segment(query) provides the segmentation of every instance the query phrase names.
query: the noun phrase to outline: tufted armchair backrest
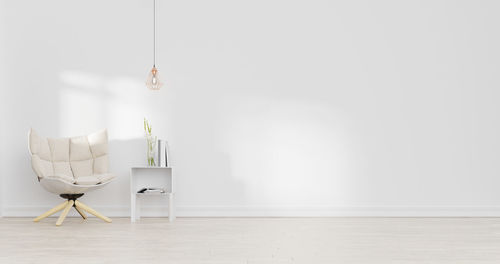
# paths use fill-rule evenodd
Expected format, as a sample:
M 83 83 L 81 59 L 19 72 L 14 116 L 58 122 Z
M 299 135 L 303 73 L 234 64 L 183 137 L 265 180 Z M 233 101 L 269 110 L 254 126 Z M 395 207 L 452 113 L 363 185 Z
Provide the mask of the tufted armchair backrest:
M 50 176 L 57 176 L 76 180 L 80 177 L 90 176 L 98 174 L 108 173 L 108 142 L 107 131 L 103 130 L 86 136 L 67 138 L 47 138 L 41 137 L 31 128 L 29 136 L 29 147 L 32 158 L 32 166 L 39 179 Z

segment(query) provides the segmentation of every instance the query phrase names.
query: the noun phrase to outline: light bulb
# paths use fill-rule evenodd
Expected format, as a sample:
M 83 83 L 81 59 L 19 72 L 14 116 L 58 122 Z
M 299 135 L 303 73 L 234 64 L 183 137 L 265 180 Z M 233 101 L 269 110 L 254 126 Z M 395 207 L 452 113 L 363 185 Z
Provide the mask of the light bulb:
M 153 67 L 149 74 L 146 82 L 146 86 L 151 90 L 159 90 L 161 87 L 163 83 L 160 81 L 159 77 L 159 73 L 156 67 L 154 65 Z

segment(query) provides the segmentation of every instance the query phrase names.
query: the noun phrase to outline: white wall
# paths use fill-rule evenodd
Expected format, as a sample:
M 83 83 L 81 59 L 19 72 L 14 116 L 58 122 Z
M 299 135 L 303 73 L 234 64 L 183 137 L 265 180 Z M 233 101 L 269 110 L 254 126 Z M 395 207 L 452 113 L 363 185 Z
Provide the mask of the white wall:
M 0 33 L 5 40 L 1 47 L 6 56 L 0 62 L 7 71 L 2 88 L 5 108 L 2 128 L 6 135 L 1 147 L 4 157 L 2 164 L 4 215 L 35 215 L 56 203 L 59 198 L 44 191 L 37 183 L 30 167 L 25 134 L 31 126 L 48 136 L 81 135 L 106 126 L 109 130 L 112 154 L 111 166 L 120 178 L 107 188 L 88 194 L 84 200 L 107 215 L 127 215 L 129 203 L 128 188 L 128 168 L 144 162 L 142 119 L 145 115 L 153 122 L 153 133 L 170 141 L 177 180 L 178 213 L 185 215 L 500 215 L 500 172 L 499 77 L 500 64 L 499 1 L 329 1 L 312 0 L 290 1 L 270 0 L 262 1 L 158 1 L 158 64 L 167 86 L 159 92 L 146 91 L 144 80 L 151 65 L 151 1 L 24 1 L 4 0 L 1 16 L 4 29 Z M 158 201 L 153 201 L 147 213 L 154 216 L 165 212 L 154 209 Z
M 0 33 L 0 62 L 0 81 L 0 120 L 4 121 L 3 125 L 0 125 L 0 138 L 4 138 L 6 128 L 5 121 L 7 109 L 6 106 L 6 98 L 8 94 L 7 92 L 5 79 L 6 73 L 6 66 L 5 59 L 6 51 L 4 47 L 4 42 L 5 34 Z M 3 190 L 4 186 L 3 181 L 6 169 L 3 153 L 5 152 L 0 150 L 0 218 L 3 214 Z M 0 16 L 0 32 L 4 32 L 5 25 L 4 16 Z M 4 2 L 0 0 L 0 14 L 4 15 Z

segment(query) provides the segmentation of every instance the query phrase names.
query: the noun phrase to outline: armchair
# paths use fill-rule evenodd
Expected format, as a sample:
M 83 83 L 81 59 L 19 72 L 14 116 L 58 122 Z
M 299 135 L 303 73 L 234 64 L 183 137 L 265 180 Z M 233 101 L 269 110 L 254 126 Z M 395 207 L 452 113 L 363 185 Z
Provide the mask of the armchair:
M 31 156 L 31 161 L 32 167 L 42 187 L 52 193 L 56 194 L 67 200 L 34 219 L 35 223 L 62 210 L 63 210 L 55 225 L 60 227 L 72 206 L 74 207 L 81 216 L 85 219 L 87 218 L 85 212 L 89 213 L 107 222 L 113 222 L 110 218 L 102 215 L 90 207 L 77 200 L 87 192 L 104 187 L 116 177 L 108 171 L 108 142 L 107 131 L 103 130 L 86 136 L 67 138 L 48 138 L 40 137 L 32 128 L 29 133 L 29 149 Z

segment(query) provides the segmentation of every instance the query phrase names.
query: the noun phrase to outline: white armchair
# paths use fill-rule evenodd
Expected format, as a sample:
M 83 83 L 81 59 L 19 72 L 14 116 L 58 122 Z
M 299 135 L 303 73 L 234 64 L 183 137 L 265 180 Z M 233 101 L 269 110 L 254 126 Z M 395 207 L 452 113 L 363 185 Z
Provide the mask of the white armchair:
M 34 219 L 35 223 L 57 212 L 63 210 L 56 223 L 57 226 L 61 225 L 71 208 L 74 207 L 83 218 L 86 219 L 85 211 L 107 222 L 111 222 L 111 219 L 101 214 L 76 199 L 83 196 L 86 192 L 101 188 L 113 180 L 115 176 L 108 171 L 108 142 L 107 131 L 103 130 L 86 136 L 67 138 L 45 138 L 41 137 L 31 128 L 29 135 L 29 149 L 31 155 L 32 167 L 41 185 L 49 192 L 60 195 L 59 196 L 67 200 Z

